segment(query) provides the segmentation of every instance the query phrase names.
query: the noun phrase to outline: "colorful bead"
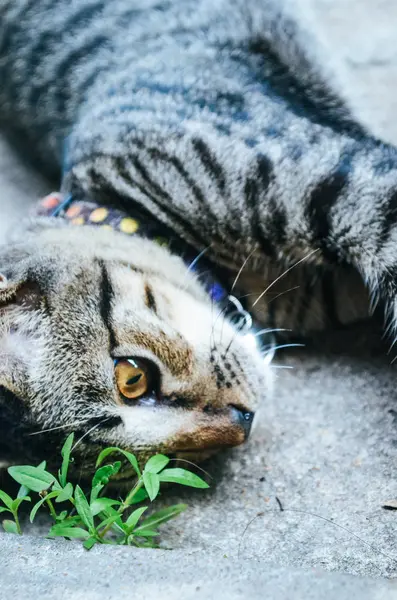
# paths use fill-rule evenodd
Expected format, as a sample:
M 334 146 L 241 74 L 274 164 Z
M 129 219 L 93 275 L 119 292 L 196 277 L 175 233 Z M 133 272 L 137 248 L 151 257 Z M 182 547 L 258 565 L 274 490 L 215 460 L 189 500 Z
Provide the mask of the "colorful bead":
M 119 231 L 128 235 L 135 234 L 139 229 L 141 234 L 153 240 L 160 246 L 170 247 L 174 246 L 174 238 L 168 239 L 161 235 L 155 235 L 159 230 L 160 224 L 154 225 L 137 211 L 138 219 L 128 217 L 121 211 L 115 208 L 100 207 L 90 200 L 75 200 L 69 195 L 65 197 L 60 193 L 54 192 L 41 199 L 36 215 L 66 217 L 71 224 L 79 226 L 92 224 L 98 226 L 102 229 Z M 227 298 L 227 294 L 222 285 L 210 278 L 205 278 L 209 280 L 204 282 L 208 292 L 215 301 L 223 302 Z M 201 275 L 205 274 L 194 262 L 188 267 Z M 246 320 L 247 313 L 240 311 Z
M 90 213 L 89 220 L 94 223 L 99 223 L 105 220 L 108 215 L 108 211 L 109 212 L 106 208 L 103 207 L 95 209 L 91 214 Z
M 139 228 L 139 223 L 134 219 L 126 217 L 121 220 L 119 227 L 120 231 L 126 234 L 132 234 L 136 232 Z
M 66 217 L 70 219 L 77 217 L 80 213 L 81 211 L 81 207 L 77 204 L 73 205 L 66 211 Z
M 42 208 L 50 210 L 56 208 L 60 203 L 62 198 L 61 194 L 54 192 L 44 197 L 40 202 L 40 204 Z

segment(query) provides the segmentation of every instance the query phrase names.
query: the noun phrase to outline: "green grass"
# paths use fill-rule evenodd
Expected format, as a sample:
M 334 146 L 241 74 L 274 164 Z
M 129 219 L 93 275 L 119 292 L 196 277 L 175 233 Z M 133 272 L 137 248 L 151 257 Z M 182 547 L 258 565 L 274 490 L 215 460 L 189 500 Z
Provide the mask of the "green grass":
M 30 521 L 33 522 L 39 510 L 46 510 L 54 521 L 47 536 L 82 540 L 85 548 L 89 550 L 96 544 L 131 545 L 139 547 L 158 547 L 159 526 L 177 516 L 188 507 L 184 504 L 179 504 L 146 514 L 149 507 L 148 501 L 153 502 L 159 493 L 161 484 L 169 482 L 197 488 L 209 488 L 208 484 L 195 474 L 182 468 L 167 468 L 170 459 L 162 454 L 151 456 L 141 472 L 137 459 L 133 454 L 116 447 L 105 448 L 99 455 L 96 464 L 96 471 L 92 480 L 90 490 L 86 495 L 79 485 L 73 485 L 68 479 L 69 464 L 74 460 L 71 455 L 74 438 L 73 433 L 68 436 L 61 451 L 62 463 L 56 476 L 47 470 L 45 461 L 38 466 L 23 465 L 8 468 L 9 475 L 21 486 L 15 500 L 0 489 L 0 513 L 9 512 L 12 518 L 3 520 L 2 525 L 7 533 L 22 534 L 19 516 L 19 510 L 23 502 L 34 502 L 30 515 Z M 104 493 L 108 483 L 121 469 L 121 461 L 103 464 L 110 455 L 119 453 L 129 462 L 136 474 L 134 484 L 124 498 L 115 499 L 106 497 Z

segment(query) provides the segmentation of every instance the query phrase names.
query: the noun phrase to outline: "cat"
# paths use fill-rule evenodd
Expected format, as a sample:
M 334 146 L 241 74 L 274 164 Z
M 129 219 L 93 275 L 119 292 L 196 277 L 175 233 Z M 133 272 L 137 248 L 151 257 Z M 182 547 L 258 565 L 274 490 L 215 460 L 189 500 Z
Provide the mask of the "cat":
M 289 330 L 303 335 L 365 317 L 379 301 L 383 303 L 392 336 L 396 325 L 397 209 L 397 149 L 374 138 L 353 118 L 320 41 L 294 13 L 294 2 L 270 0 L 14 0 L 0 6 L 0 117 L 45 172 L 59 179 L 62 197 L 121 211 L 128 218 L 140 214 L 204 257 L 232 294 L 243 302 L 260 328 Z M 261 354 L 258 331 L 247 332 L 211 299 L 200 279 L 181 258 L 150 239 L 103 227 L 79 226 L 57 216 L 34 219 L 0 250 L 0 340 L 1 428 L 0 455 L 5 463 L 42 457 L 45 443 L 57 448 L 68 431 L 75 430 L 81 438 L 76 449 L 82 469 L 88 469 L 99 446 L 119 445 L 143 456 L 157 451 L 199 459 L 246 440 L 257 410 L 266 414 L 266 398 L 272 387 L 271 369 Z

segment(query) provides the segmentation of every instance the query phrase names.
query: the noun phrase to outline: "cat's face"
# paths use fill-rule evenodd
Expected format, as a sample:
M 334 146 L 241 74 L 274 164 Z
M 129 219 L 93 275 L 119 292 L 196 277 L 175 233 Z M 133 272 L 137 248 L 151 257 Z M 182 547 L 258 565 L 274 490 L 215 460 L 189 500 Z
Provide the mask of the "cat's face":
M 269 373 L 258 351 L 226 320 L 179 258 L 173 256 L 152 242 L 107 231 L 70 227 L 40 227 L 0 253 L 0 326 L 0 459 L 11 461 L 26 457 L 48 458 L 48 445 L 54 445 L 54 452 L 70 431 L 75 431 L 77 460 L 81 469 L 89 468 L 100 447 L 116 445 L 144 457 L 158 451 L 179 456 L 204 457 L 221 448 L 240 444 L 246 440 L 255 413 L 269 392 Z

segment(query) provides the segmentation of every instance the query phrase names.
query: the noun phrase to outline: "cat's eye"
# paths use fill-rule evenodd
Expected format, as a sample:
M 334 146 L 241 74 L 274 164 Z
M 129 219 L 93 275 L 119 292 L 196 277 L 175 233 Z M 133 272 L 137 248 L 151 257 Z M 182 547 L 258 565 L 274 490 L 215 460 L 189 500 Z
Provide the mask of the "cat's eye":
M 148 361 L 138 358 L 129 358 L 115 361 L 115 376 L 118 389 L 124 400 L 137 400 L 147 395 L 153 394 L 155 385 L 153 369 Z

